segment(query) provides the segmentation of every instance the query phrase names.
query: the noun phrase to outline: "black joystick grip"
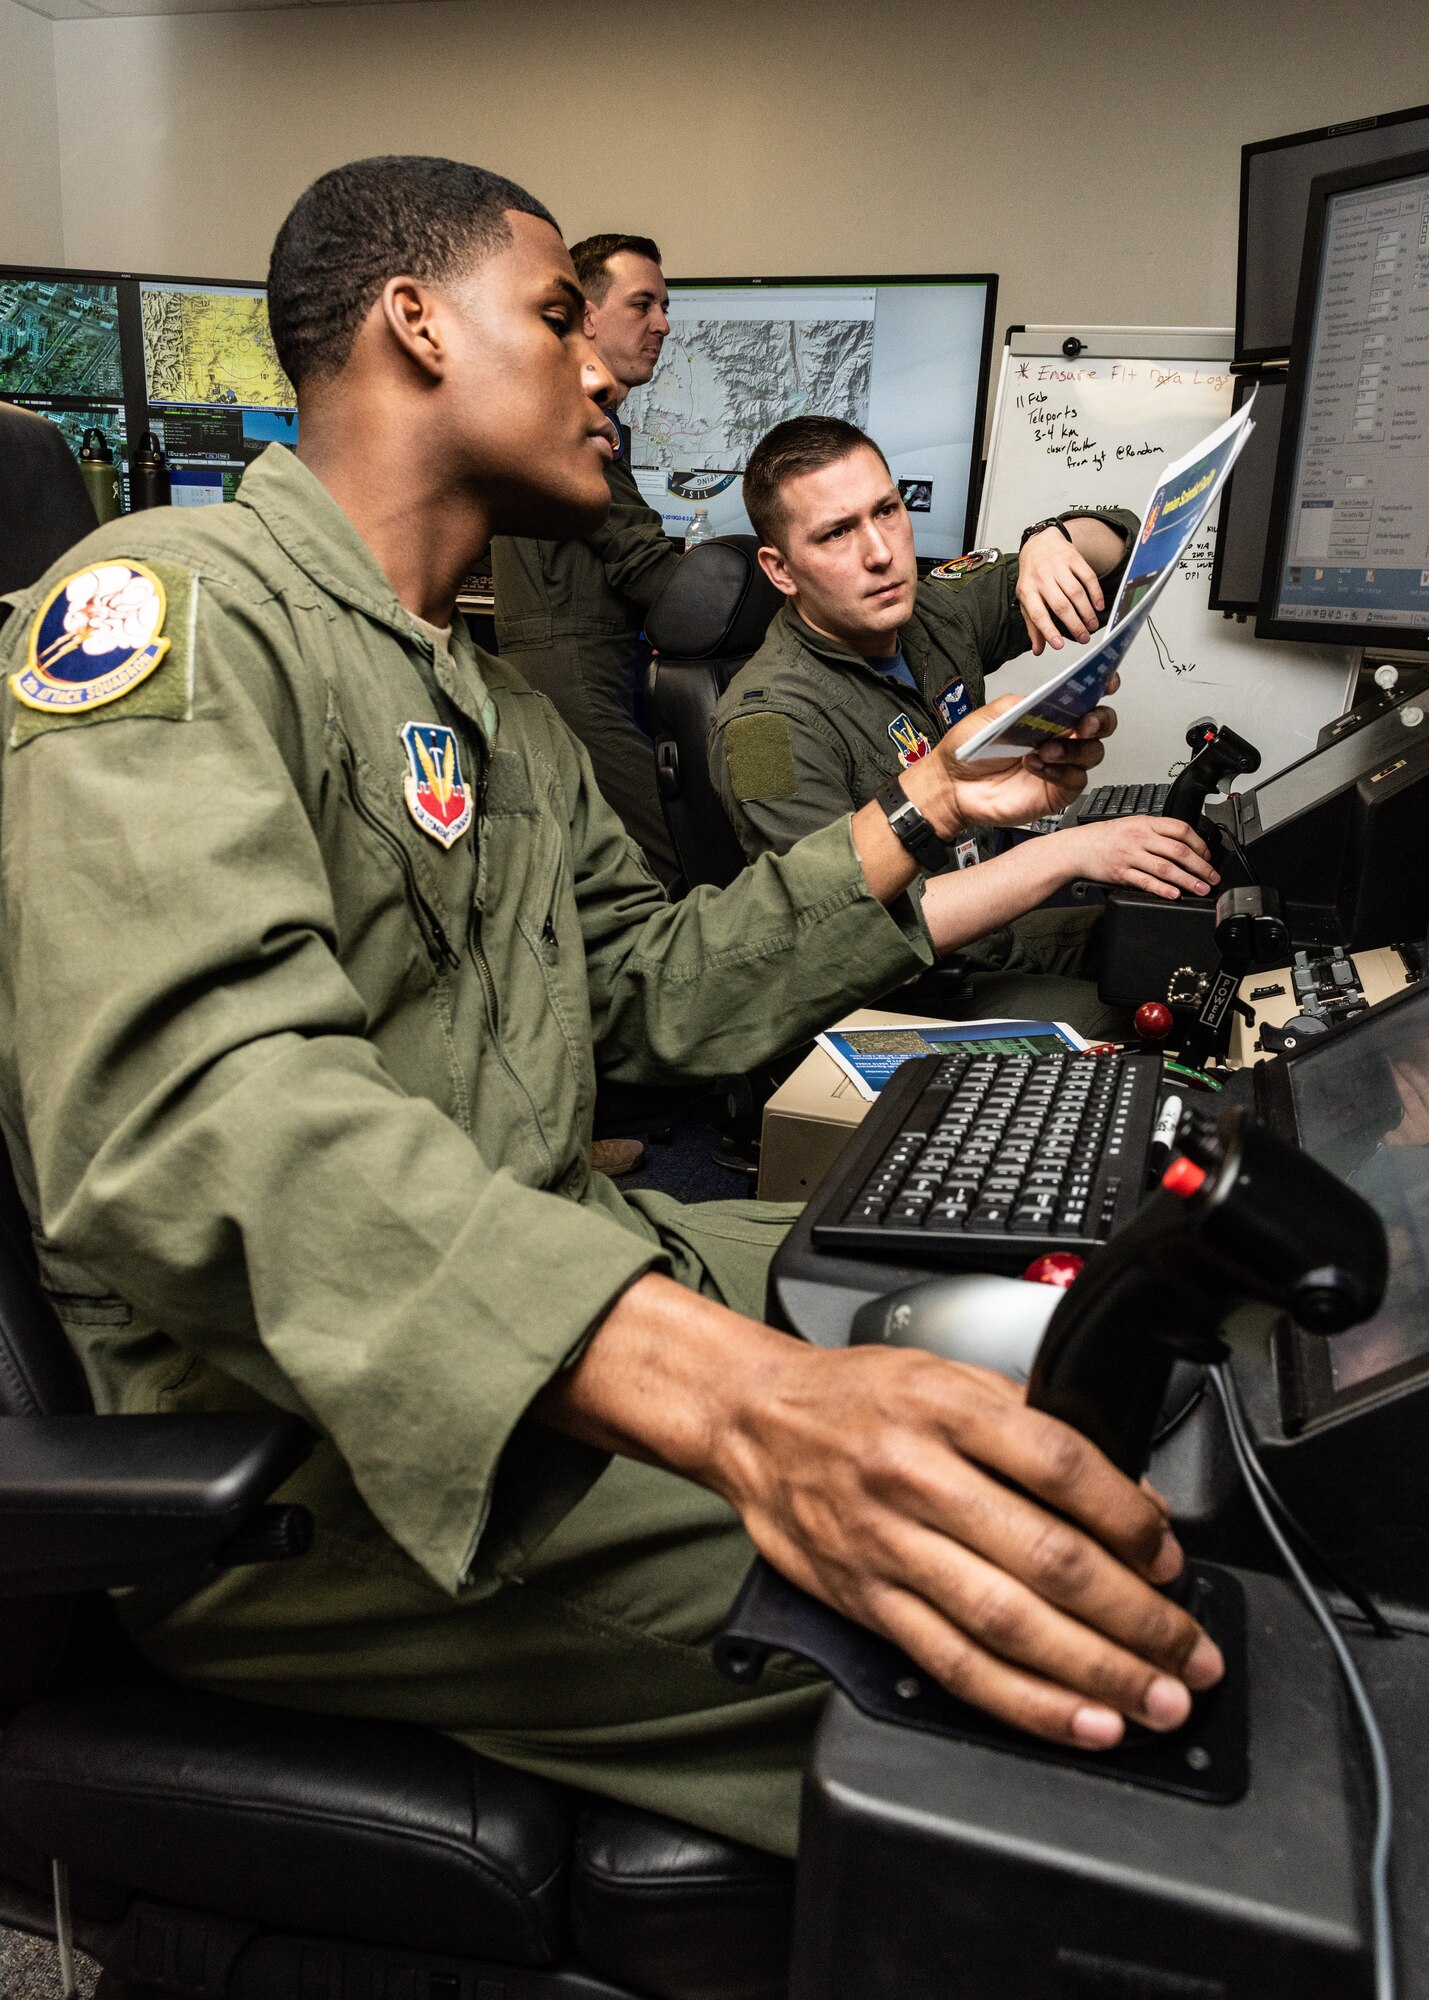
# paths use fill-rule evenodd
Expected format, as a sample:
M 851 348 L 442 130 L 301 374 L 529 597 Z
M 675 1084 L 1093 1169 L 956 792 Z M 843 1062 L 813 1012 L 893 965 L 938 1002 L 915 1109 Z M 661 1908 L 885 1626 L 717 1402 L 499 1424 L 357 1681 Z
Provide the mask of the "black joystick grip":
M 1206 799 L 1231 777 L 1252 773 L 1260 767 L 1260 753 L 1245 738 L 1207 718 L 1193 725 L 1187 733 L 1187 744 L 1196 752 L 1173 782 L 1165 807 L 1165 817 L 1177 819 L 1197 830 L 1205 831 L 1201 825 Z
M 1086 1434 L 1129 1478 L 1145 1472 L 1171 1368 L 1178 1358 L 1205 1363 L 1225 1356 L 1220 1329 L 1233 1307 L 1257 1299 L 1286 1309 L 1307 1331 L 1333 1335 L 1373 1315 L 1382 1301 L 1388 1275 L 1384 1230 L 1374 1209 L 1319 1163 L 1280 1140 L 1240 1109 L 1230 1109 L 1166 1170 L 1160 1188 L 1132 1222 L 1087 1264 L 1052 1316 L 1034 1362 L 1027 1400 Z

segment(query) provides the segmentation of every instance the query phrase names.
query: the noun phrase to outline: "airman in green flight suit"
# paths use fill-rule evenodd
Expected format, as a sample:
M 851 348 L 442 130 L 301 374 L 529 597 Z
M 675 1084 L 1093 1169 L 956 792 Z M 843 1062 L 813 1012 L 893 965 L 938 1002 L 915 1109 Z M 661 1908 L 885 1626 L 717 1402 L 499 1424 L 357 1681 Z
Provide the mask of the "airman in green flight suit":
M 793 1668 L 746 1695 L 715 1675 L 707 1647 L 756 1546 L 799 1582 L 898 1641 L 949 1686 L 1044 1735 L 1094 1746 L 1119 1739 L 1127 1716 L 1169 1728 L 1222 1669 L 1212 1642 L 1157 1589 L 1181 1564 L 1162 1505 L 998 1378 L 910 1351 L 818 1351 L 760 1324 L 765 1271 L 790 1210 L 623 1195 L 588 1164 L 596 1074 L 641 1081 L 742 1068 L 929 961 L 909 860 L 879 809 L 833 823 L 719 890 L 671 904 L 593 782 L 588 758 L 541 694 L 471 643 L 453 606 L 460 579 L 492 534 L 576 536 L 603 517 L 612 384 L 582 332 L 583 300 L 557 229 L 532 196 L 477 167 L 400 157 L 335 169 L 302 196 L 277 238 L 268 284 L 275 345 L 300 397 L 300 456 L 275 446 L 247 473 L 237 505 L 195 513 L 158 509 L 105 526 L 18 601 L 0 639 L 6 687 L 0 809 L 0 1118 L 34 1230 L 44 1283 L 104 1412 L 289 1409 L 313 1425 L 317 1447 L 282 1495 L 312 1509 L 316 1540 L 302 1561 L 228 1570 L 187 1596 L 137 1589 L 119 1607 L 143 1652 L 173 1676 L 281 1706 L 421 1721 L 508 1761 L 788 1853 L 795 1843 L 800 1770 L 822 1689 Z M 942 750 L 909 775 L 910 794 L 939 831 L 1042 811 L 1074 796 L 1112 718 L 1099 710 L 1074 744 L 973 773 Z

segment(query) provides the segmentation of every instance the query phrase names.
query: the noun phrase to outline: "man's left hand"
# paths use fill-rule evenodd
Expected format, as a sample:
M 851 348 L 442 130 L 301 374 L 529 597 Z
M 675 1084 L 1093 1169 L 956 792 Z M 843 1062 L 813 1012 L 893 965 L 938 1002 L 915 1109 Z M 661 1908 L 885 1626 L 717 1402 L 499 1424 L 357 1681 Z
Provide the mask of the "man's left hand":
M 1066 634 L 1079 641 L 1087 641 L 1098 627 L 1106 603 L 1094 567 L 1057 528 L 1046 528 L 1029 540 L 1020 552 L 1016 594 L 1030 637 L 1034 657 L 1049 645 L 1058 651 L 1066 644 Z
M 1103 740 L 1115 731 L 1117 717 L 1112 709 L 1101 706 L 1084 716 L 1074 732 L 1051 741 L 1038 753 L 1001 760 L 960 761 L 957 750 L 991 722 L 1017 704 L 1021 697 L 1009 694 L 967 717 L 941 739 L 930 756 L 909 767 L 903 778 L 904 789 L 940 832 L 951 822 L 954 828 L 971 825 L 1016 825 L 1064 810 L 1085 786 L 1087 771 L 1103 760 Z

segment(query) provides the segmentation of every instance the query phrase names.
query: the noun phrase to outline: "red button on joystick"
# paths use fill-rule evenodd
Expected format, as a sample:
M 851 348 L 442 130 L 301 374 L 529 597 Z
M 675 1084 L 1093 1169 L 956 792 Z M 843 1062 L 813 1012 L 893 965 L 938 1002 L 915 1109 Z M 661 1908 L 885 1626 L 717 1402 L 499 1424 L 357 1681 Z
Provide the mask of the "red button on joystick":
M 1161 1187 L 1183 1199 L 1193 1196 L 1207 1180 L 1207 1171 L 1190 1158 L 1178 1157 L 1170 1162 L 1162 1176 Z
M 1170 1033 L 1174 1024 L 1173 1016 L 1169 1007 L 1160 1001 L 1147 1001 L 1137 1008 L 1133 1017 L 1133 1023 L 1136 1033 L 1142 1040 L 1158 1042 L 1164 1040 Z
M 1046 1284 L 1066 1290 L 1072 1285 L 1083 1268 L 1084 1258 L 1071 1251 L 1051 1251 L 1036 1257 L 1026 1268 L 1022 1276 L 1025 1281 Z

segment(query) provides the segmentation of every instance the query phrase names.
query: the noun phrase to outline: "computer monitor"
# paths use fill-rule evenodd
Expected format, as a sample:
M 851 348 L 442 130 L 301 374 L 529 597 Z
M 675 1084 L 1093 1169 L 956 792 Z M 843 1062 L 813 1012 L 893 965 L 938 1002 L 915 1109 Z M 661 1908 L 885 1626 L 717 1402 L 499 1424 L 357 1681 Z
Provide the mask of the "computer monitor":
M 0 397 L 37 411 L 57 424 L 77 453 L 85 428 L 102 429 L 123 473 L 124 505 L 129 505 L 129 453 L 143 431 L 154 430 L 166 450 L 174 505 L 207 504 L 232 499 L 245 467 L 272 441 L 297 444 L 296 396 L 278 362 L 269 330 L 264 289 L 253 284 L 39 268 L 0 267 Z
M 0 398 L 44 415 L 59 428 L 77 456 L 86 429 L 102 431 L 121 474 L 127 503 L 129 437 L 117 279 L 111 274 L 0 267 Z
M 1293 333 L 1301 253 L 1310 185 L 1313 178 L 1429 147 L 1429 104 L 1310 130 L 1246 145 L 1242 150 L 1235 346 L 1236 362 L 1282 360 L 1288 355 Z
M 1239 410 L 1253 389 L 1256 393 L 1254 424 L 1248 441 L 1232 469 L 1219 507 L 1208 605 L 1214 610 L 1250 615 L 1257 611 L 1264 566 L 1287 377 L 1283 370 L 1236 377 L 1232 409 Z
M 917 555 L 939 559 L 963 553 L 975 502 L 991 356 L 997 278 L 987 275 L 683 279 L 670 282 L 670 332 L 652 381 L 633 391 L 620 411 L 632 434 L 631 467 L 642 493 L 678 538 L 701 507 L 716 533 L 751 532 L 742 501 L 742 473 L 757 442 L 779 421 L 799 414 L 839 415 L 868 432 L 884 453 L 913 519 Z
M 1429 646 L 1429 415 L 1425 402 L 1425 356 L 1429 349 L 1429 155 L 1428 151 L 1316 178 L 1312 190 L 1257 629 L 1258 636 L 1415 650 Z

